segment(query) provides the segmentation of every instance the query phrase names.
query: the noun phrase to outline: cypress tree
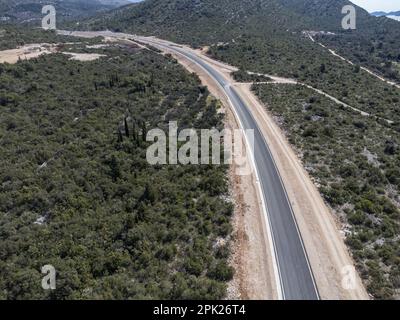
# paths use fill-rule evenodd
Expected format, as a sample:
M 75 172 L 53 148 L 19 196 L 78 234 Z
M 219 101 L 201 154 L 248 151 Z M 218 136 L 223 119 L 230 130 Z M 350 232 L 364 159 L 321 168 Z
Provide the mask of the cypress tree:
M 128 124 L 127 117 L 125 117 L 124 120 L 125 134 L 128 139 L 130 135 Z

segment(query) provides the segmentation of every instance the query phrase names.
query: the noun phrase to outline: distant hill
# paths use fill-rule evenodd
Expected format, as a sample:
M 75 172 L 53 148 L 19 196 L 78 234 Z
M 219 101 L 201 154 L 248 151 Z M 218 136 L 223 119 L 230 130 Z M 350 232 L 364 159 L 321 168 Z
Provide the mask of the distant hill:
M 125 5 L 132 3 L 127 0 L 50 0 L 46 1 L 40 0 L 0 0 L 0 21 L 23 22 L 32 22 L 41 19 L 42 15 L 41 10 L 44 5 L 54 5 L 57 11 L 57 18 L 61 20 L 81 18 L 86 18 L 98 12 L 104 12 Z
M 377 12 L 372 12 L 371 15 L 376 17 L 385 16 L 387 15 L 387 13 L 383 11 L 375 11 Z
M 400 21 L 400 11 L 386 12 L 381 11 L 377 11 L 370 14 L 376 17 L 385 17 L 393 19 L 397 21 Z
M 390 78 L 400 81 L 399 69 L 391 66 L 388 61 L 400 63 L 400 46 L 398 38 L 400 31 L 399 23 L 391 19 L 373 17 L 365 10 L 357 6 L 357 29 L 351 32 L 342 29 L 341 21 L 343 17 L 342 10 L 343 6 L 353 4 L 346 0 L 187 0 L 147 0 L 140 3 L 126 6 L 88 20 L 78 28 L 97 29 L 107 29 L 159 36 L 177 42 L 187 43 L 196 46 L 201 46 L 230 41 L 234 39 L 247 39 L 246 44 L 254 41 L 254 37 L 261 41 L 274 39 L 277 43 L 290 42 L 295 45 L 298 37 L 292 37 L 291 33 L 299 33 L 303 30 L 322 30 L 334 32 L 336 36 L 321 36 L 325 42 L 356 62 L 366 65 Z
M 211 0 L 147 0 L 140 3 L 119 8 L 87 22 L 87 26 L 91 28 L 100 29 L 105 27 L 117 30 L 129 30 L 160 35 L 164 34 L 174 38 L 183 39 L 189 34 L 192 41 L 205 42 L 213 39 L 222 41 L 227 35 L 251 32 L 256 35 L 272 29 L 281 30 L 300 30 L 309 29 L 342 32 L 341 21 L 344 15 L 341 13 L 343 6 L 353 4 L 346 0 Z M 381 29 L 380 23 L 365 10 L 357 6 L 357 19 L 359 31 L 369 33 L 373 30 Z
M 376 11 L 378 12 L 373 12 L 370 14 L 377 17 L 384 16 L 400 16 L 400 11 L 385 12 L 381 11 Z

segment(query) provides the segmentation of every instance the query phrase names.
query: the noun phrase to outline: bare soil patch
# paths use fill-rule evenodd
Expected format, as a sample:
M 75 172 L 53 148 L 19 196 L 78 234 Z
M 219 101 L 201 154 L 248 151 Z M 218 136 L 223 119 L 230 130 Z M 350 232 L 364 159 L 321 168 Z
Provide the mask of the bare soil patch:
M 21 60 L 28 60 L 39 57 L 41 55 L 54 53 L 58 51 L 58 45 L 54 44 L 49 44 L 43 43 L 41 44 L 31 44 L 25 45 L 15 49 L 0 51 L 0 63 L 5 63 L 14 64 Z
M 105 57 L 106 55 L 99 54 L 93 53 L 79 53 L 67 52 L 63 52 L 63 54 L 72 56 L 71 57 L 70 60 L 82 61 L 86 62 L 90 61 L 94 61 L 102 57 Z

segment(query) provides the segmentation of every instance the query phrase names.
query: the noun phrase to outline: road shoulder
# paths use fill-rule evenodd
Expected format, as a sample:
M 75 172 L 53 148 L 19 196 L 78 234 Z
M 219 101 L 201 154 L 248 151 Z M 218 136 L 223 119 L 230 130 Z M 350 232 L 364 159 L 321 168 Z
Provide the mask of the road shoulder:
M 333 214 L 324 202 L 320 194 L 302 165 L 286 138 L 265 107 L 252 93 L 248 84 L 235 84 L 238 93 L 249 107 L 267 141 L 276 163 L 289 197 L 310 262 L 321 299 L 328 299 L 353 300 L 368 299 L 368 295 L 358 274 L 354 273 L 356 285 L 354 290 L 347 290 L 342 287 L 342 282 L 349 267 L 353 267 L 354 263 L 344 242 L 344 238 L 339 234 L 339 222 L 335 220 Z
M 245 176 L 237 175 L 234 164 L 230 169 L 230 182 L 232 198 L 234 199 L 235 207 L 232 223 L 233 229 L 233 238 L 231 264 L 235 269 L 234 279 L 229 283 L 227 299 L 231 299 L 270 300 L 277 299 L 277 292 L 273 273 L 272 258 L 268 241 L 266 228 L 266 224 L 262 209 L 261 195 L 259 194 L 255 174 Z M 208 74 L 203 69 L 182 56 L 171 53 L 189 72 L 197 73 L 203 85 L 207 86 L 212 95 L 222 102 L 225 115 L 225 127 L 232 130 L 240 127 L 231 109 L 228 101 L 221 89 Z

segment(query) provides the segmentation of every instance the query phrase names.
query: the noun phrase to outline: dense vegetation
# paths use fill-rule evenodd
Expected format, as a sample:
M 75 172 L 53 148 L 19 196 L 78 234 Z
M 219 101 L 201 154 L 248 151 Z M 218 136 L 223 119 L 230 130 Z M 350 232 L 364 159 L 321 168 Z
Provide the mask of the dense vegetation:
M 373 31 L 375 29 L 367 28 L 354 33 L 342 34 L 338 36 L 321 36 L 319 40 L 326 45 L 334 49 L 340 54 L 363 66 L 367 67 L 389 79 L 393 80 L 400 84 L 400 71 L 396 66 L 400 61 L 400 44 L 398 36 L 400 32 L 400 23 L 384 17 L 378 19 L 380 22 L 380 29 Z M 393 26 L 394 23 L 398 25 Z
M 305 38 L 298 38 L 294 36 L 278 39 L 271 38 L 267 42 L 255 37 L 238 40 L 231 44 L 212 46 L 209 53 L 218 59 L 224 60 L 244 70 L 282 76 L 295 79 L 319 89 L 354 107 L 377 116 L 395 121 L 394 128 L 400 131 L 400 117 L 397 111 L 400 107 L 400 90 L 381 81 L 361 70 L 359 66 L 352 66 L 338 58 L 331 55 L 328 51 Z M 253 44 L 248 44 L 250 38 Z
M 195 1 L 189 0 L 147 0 L 139 4 L 117 9 L 108 14 L 98 16 L 79 25 L 79 29 L 85 27 L 91 29 L 108 29 L 117 31 L 122 30 L 154 35 L 167 38 L 173 41 L 190 44 L 194 46 L 208 45 L 239 38 L 249 34 L 267 34 L 273 29 L 280 34 L 290 23 L 303 21 L 298 15 L 282 8 L 277 0 L 199 0 Z M 296 24 L 300 28 L 301 24 Z
M 335 35 L 320 34 L 318 38 L 325 44 L 357 63 L 372 69 L 377 72 L 400 83 L 400 71 L 396 69 L 394 64 L 400 62 L 400 42 L 398 37 L 400 33 L 400 23 L 388 18 L 384 17 L 377 18 L 370 15 L 364 10 L 357 7 L 356 14 L 356 30 L 348 31 L 342 30 L 341 23 L 343 16 L 341 12 L 344 5 L 351 4 L 347 1 L 343 0 L 279 0 L 286 8 L 298 14 L 313 19 L 302 26 L 308 30 L 318 30 L 331 31 Z
M 2 158 L 0 173 L 0 299 L 7 299 L 206 299 L 224 298 L 227 280 L 231 279 L 233 271 L 228 265 L 231 205 L 227 198 L 226 166 L 150 166 L 146 160 L 146 149 L 149 144 L 144 138 L 147 131 L 155 127 L 166 129 L 169 121 L 178 121 L 179 127 L 209 128 L 213 127 L 222 128 L 221 115 L 217 113 L 217 104 L 195 76 L 183 71 L 175 60 L 130 46 L 121 49 L 111 48 L 98 51 L 108 56 L 92 62 L 71 61 L 64 54 L 55 54 L 11 65 L 0 65 L 0 153 Z M 57 290 L 44 291 L 41 287 L 41 266 L 52 264 L 57 269 Z
M 368 287 L 369 292 L 376 298 L 390 298 L 399 294 L 400 286 L 400 212 L 399 208 L 400 198 L 400 134 L 381 124 L 371 117 L 366 117 L 350 110 L 340 107 L 327 98 L 316 96 L 314 91 L 301 86 L 255 85 L 254 89 L 287 133 L 289 140 L 298 151 L 305 167 L 314 179 L 325 199 L 338 215 L 344 224 L 347 237 L 347 243 L 352 250 L 358 268 Z
M 58 43 L 79 42 L 83 40 L 79 38 L 74 38 L 70 37 L 57 35 L 54 31 L 45 31 L 41 29 L 36 29 L 24 28 L 20 26 L 8 24 L 4 25 L 0 25 L 0 50 L 13 49 L 26 44 L 35 43 Z M 89 41 L 86 38 L 85 41 Z
M 0 0 L 0 18 L 9 22 L 21 22 L 33 24 L 39 24 L 43 16 L 42 13 L 42 9 L 44 5 L 52 5 L 56 8 L 57 14 L 57 19 L 61 21 L 79 18 L 87 17 L 99 12 L 103 12 L 117 7 L 123 5 L 131 3 L 125 0 L 49 0 L 45 1 L 39 0 Z

